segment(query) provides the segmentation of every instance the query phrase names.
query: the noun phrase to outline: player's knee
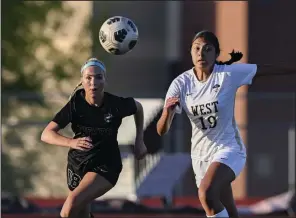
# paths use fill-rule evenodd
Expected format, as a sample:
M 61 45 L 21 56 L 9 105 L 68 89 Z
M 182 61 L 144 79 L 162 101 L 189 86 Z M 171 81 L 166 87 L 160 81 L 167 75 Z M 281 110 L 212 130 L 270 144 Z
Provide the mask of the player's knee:
M 63 218 L 69 218 L 70 216 L 68 208 L 63 208 L 60 213 L 60 217 Z
M 208 202 L 215 201 L 215 199 L 219 200 L 219 191 L 218 193 L 217 188 L 212 185 L 202 185 L 199 187 L 198 194 L 200 201 L 207 203 Z
M 69 217 L 69 213 L 68 213 L 64 210 L 63 209 L 60 213 L 60 217 L 63 218 L 68 218 Z
M 77 196 L 73 195 L 70 194 L 67 199 L 65 203 L 64 204 L 64 205 L 60 214 L 61 217 L 71 217 L 69 216 L 75 214 L 75 212 L 79 211 L 79 207 L 80 207 Z

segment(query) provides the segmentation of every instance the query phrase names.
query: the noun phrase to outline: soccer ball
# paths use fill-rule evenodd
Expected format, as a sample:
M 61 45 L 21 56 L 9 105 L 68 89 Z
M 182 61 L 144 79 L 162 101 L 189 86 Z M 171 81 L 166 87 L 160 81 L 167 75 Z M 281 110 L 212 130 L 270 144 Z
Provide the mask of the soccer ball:
M 116 55 L 121 55 L 126 53 L 130 51 L 134 48 L 137 43 L 138 39 L 138 31 L 137 27 L 132 20 L 125 17 L 119 16 L 115 16 L 106 20 L 102 25 L 100 29 L 99 35 L 99 39 L 102 46 L 108 53 Z

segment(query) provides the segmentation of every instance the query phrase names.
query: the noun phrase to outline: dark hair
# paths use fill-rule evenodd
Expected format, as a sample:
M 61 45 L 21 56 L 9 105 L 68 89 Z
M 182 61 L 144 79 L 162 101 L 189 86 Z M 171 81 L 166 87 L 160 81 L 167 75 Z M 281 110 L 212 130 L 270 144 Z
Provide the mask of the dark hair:
M 214 33 L 210 31 L 206 30 L 204 30 L 199 32 L 193 37 L 192 43 L 198 38 L 203 38 L 207 41 L 211 43 L 215 48 L 216 52 L 219 57 L 220 53 L 220 45 L 218 39 Z M 240 60 L 243 56 L 244 55 L 240 52 L 235 52 L 234 50 L 230 53 L 229 53 L 231 57 L 229 60 L 224 62 L 220 61 L 216 61 L 216 64 L 221 65 L 229 65 Z

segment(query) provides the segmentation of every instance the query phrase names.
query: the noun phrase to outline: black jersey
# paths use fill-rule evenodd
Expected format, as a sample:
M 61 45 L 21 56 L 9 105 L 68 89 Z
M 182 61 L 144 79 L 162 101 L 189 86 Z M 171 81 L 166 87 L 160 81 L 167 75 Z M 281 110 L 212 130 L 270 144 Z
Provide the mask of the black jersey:
M 58 124 L 61 129 L 71 123 L 71 127 L 75 135 L 74 138 L 86 137 L 89 136 L 92 140 L 93 148 L 87 151 L 83 151 L 74 149 L 70 149 L 68 153 L 68 162 L 78 167 L 90 160 L 97 160 L 99 163 L 118 168 L 122 167 L 120 152 L 118 147 L 117 136 L 118 130 L 124 117 L 132 115 L 136 113 L 137 109 L 135 102 L 133 98 L 125 98 L 116 96 L 106 92 L 104 94 L 103 104 L 99 107 L 90 105 L 85 99 L 85 91 L 82 89 L 77 91 L 70 100 L 56 115 L 52 120 Z

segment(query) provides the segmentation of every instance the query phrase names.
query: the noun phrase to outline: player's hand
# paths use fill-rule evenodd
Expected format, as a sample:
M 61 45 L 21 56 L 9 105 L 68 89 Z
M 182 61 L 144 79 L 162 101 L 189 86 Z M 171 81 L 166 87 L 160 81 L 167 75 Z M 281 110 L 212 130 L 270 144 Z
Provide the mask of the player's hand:
M 73 149 L 81 150 L 82 151 L 86 151 L 92 148 L 93 147 L 91 138 L 89 137 L 81 137 L 83 138 L 79 138 L 73 139 L 71 140 L 69 146 L 70 147 Z
M 174 110 L 176 106 L 180 104 L 179 101 L 179 97 L 171 97 L 167 99 L 165 103 L 165 107 L 163 107 L 167 110 Z
M 136 137 L 136 139 L 134 149 L 134 154 L 136 158 L 137 159 L 139 160 L 144 158 L 147 153 L 147 149 L 142 137 Z

